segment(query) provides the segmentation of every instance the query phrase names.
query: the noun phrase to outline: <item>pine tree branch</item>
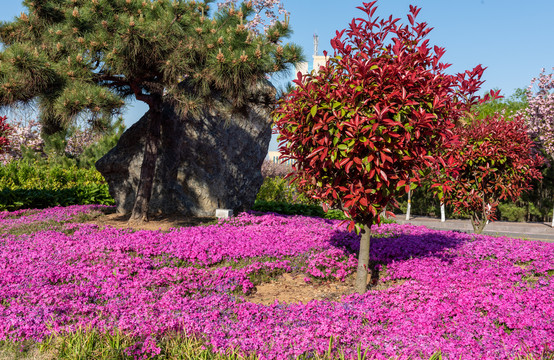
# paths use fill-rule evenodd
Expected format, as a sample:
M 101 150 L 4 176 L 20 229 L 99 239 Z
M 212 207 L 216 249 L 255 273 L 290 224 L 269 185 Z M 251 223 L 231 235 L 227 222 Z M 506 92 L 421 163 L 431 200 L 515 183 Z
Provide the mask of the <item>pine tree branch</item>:
M 95 75 L 95 80 L 99 82 L 100 81 L 108 81 L 111 83 L 107 84 L 107 85 L 111 87 L 114 86 L 130 86 L 130 82 L 119 77 L 110 75 L 97 75 L 96 77 Z
M 154 107 L 154 99 L 152 95 L 147 95 L 142 92 L 142 89 L 140 85 L 142 83 L 142 79 L 136 79 L 138 80 L 133 80 L 129 82 L 129 85 L 135 96 L 137 100 L 139 100 L 145 102 L 150 107 Z

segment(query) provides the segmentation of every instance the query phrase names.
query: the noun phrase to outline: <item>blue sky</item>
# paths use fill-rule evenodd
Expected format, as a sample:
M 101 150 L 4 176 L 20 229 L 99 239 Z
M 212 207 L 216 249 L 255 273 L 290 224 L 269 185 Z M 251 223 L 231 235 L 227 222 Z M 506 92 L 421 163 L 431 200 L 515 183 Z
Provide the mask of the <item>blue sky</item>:
M 378 9 L 376 15 L 383 17 L 393 16 L 401 18 L 405 22 L 410 3 L 422 8 L 417 20 L 426 22 L 434 29 L 429 35 L 431 45 L 437 45 L 447 49 L 442 61 L 453 64 L 447 72 L 454 73 L 470 69 L 479 64 L 485 67 L 483 90 L 494 89 L 501 89 L 503 95 L 509 96 L 518 88 L 526 88 L 533 77 L 537 76 L 544 67 L 550 73 L 554 65 L 554 32 L 552 26 L 552 16 L 554 12 L 554 1 L 550 0 L 381 0 L 377 2 Z M 324 49 L 332 53 L 329 43 L 336 31 L 346 28 L 352 19 L 364 15 L 357 7 L 363 3 L 359 0 L 281 0 L 291 14 L 290 23 L 294 33 L 290 41 L 303 47 L 306 57 L 310 60 L 313 53 L 313 34 L 318 33 L 320 54 Z M 2 0 L 2 10 L 0 20 L 8 21 L 19 15 L 24 9 L 19 0 Z M 124 115 L 127 126 L 138 120 L 147 108 L 138 102 L 130 105 Z M 270 151 L 276 149 L 276 142 L 274 138 L 270 146 Z M 293 77 L 292 71 L 289 78 Z

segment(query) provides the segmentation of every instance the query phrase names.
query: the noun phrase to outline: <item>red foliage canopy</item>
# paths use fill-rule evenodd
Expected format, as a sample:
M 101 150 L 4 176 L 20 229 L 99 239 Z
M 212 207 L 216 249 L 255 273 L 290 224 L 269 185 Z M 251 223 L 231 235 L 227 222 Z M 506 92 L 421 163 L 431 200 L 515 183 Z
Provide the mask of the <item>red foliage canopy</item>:
M 351 219 L 350 230 L 356 224 L 371 224 L 379 220 L 379 213 L 389 204 L 396 205 L 395 199 L 419 181 L 420 171 L 441 160 L 433 155 L 449 141 L 454 122 L 480 99 L 475 94 L 482 83 L 480 79 L 484 69 L 480 66 L 461 74 L 449 75 L 443 72 L 450 65 L 439 62 L 445 49 L 435 46 L 432 49 L 425 38 L 431 29 L 424 23 L 415 22 L 419 9 L 412 6 L 408 15 L 409 25 L 398 25 L 399 19 L 381 19 L 375 17 L 375 1 L 358 8 L 367 15 L 367 19 L 354 18 L 348 29 L 339 32 L 331 42 L 335 54 L 319 72 L 303 76 L 299 73 L 295 81 L 296 87 L 279 102 L 275 113 L 282 159 L 293 161 L 299 188 L 330 205 L 341 207 Z
M 8 117 L 4 116 L 0 118 L 0 153 L 4 153 L 7 149 L 9 145 L 9 140 L 7 137 L 8 133 L 11 131 L 11 127 L 6 123 L 7 118 Z
M 542 175 L 538 168 L 542 163 L 543 159 L 537 154 L 532 152 L 534 145 L 528 134 L 523 118 L 517 114 L 510 122 L 501 115 L 497 114 L 483 119 L 476 119 L 468 125 L 454 129 L 460 140 L 446 151 L 456 160 L 448 166 L 445 173 L 448 179 L 445 183 L 446 195 L 446 202 L 452 204 L 456 212 L 471 215 L 473 224 L 476 232 L 480 232 L 488 220 L 494 220 L 495 210 L 500 200 L 510 198 L 514 201 L 520 196 L 522 191 L 530 189 L 530 183 L 532 179 L 541 179 Z

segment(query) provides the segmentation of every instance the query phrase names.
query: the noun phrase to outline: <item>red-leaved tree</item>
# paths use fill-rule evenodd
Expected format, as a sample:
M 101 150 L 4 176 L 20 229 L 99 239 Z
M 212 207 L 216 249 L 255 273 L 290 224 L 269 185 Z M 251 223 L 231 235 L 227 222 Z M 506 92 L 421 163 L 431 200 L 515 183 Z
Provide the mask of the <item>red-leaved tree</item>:
M 335 54 L 319 72 L 303 76 L 299 73 L 295 83 L 297 87 L 283 97 L 275 110 L 276 126 L 279 133 L 279 150 L 284 160 L 292 160 L 295 172 L 293 180 L 302 191 L 330 206 L 342 208 L 350 220 L 349 230 L 357 229 L 362 233 L 355 291 L 362 293 L 366 291 L 370 249 L 371 225 L 379 222 L 379 214 L 389 205 L 397 205 L 395 200 L 419 182 L 420 174 L 441 158 L 433 156 L 450 141 L 453 123 L 480 99 L 474 95 L 482 83 L 480 79 L 484 69 L 480 66 L 461 74 L 449 75 L 443 72 L 450 65 L 439 62 L 445 50 L 439 47 L 431 47 L 425 38 L 431 29 L 424 23 L 415 22 L 419 9 L 410 5 L 407 25 L 399 25 L 399 19 L 380 19 L 374 16 L 376 10 L 375 1 L 359 7 L 367 17 L 353 19 L 348 29 L 339 32 L 331 42 Z
M 0 117 L 0 154 L 1 154 L 7 151 L 10 143 L 7 135 L 10 132 L 11 128 L 6 122 L 7 118 L 6 116 L 2 116 L 4 117 Z
M 539 168 L 543 160 L 533 149 L 534 145 L 528 134 L 528 130 L 521 115 L 515 115 L 512 120 L 505 119 L 503 115 L 496 114 L 482 119 L 475 119 L 465 126 L 457 127 L 453 132 L 458 135 L 458 141 L 446 150 L 447 154 L 458 160 L 451 163 L 442 174 L 447 174 L 447 179 L 445 183 L 447 191 L 446 201 L 454 206 L 454 211 L 471 217 L 472 225 L 475 233 L 481 233 L 488 220 L 494 220 L 497 206 L 500 200 L 510 198 L 514 201 L 521 195 L 522 191 L 530 189 L 531 180 L 543 178 Z

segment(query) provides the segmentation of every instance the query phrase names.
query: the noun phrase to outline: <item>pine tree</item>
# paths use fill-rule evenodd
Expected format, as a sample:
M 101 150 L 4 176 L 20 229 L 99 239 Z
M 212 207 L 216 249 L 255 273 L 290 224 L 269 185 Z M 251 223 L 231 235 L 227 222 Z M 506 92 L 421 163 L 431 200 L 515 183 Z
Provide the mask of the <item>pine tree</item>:
M 149 107 L 149 121 L 141 173 L 131 220 L 136 221 L 147 220 L 148 206 L 151 194 L 163 120 L 162 107 L 170 103 L 183 115 L 200 110 L 217 93 L 238 109 L 247 102 L 247 90 L 270 74 L 285 70 L 288 65 L 302 60 L 301 50 L 293 44 L 282 44 L 282 40 L 291 34 L 287 18 L 282 22 L 276 22 L 262 33 L 255 33 L 247 28 L 248 20 L 253 11 L 251 3 L 243 3 L 239 6 L 230 5 L 212 12 L 210 8 L 211 1 L 177 0 L 27 0 L 23 2 L 29 11 L 13 21 L 0 25 L 0 40 L 6 45 L 0 56 L 0 105 L 8 105 L 37 99 L 41 108 L 41 120 L 50 125 L 70 123 L 77 115 L 86 112 L 108 117 L 124 104 L 124 99 L 133 98 L 145 102 Z

